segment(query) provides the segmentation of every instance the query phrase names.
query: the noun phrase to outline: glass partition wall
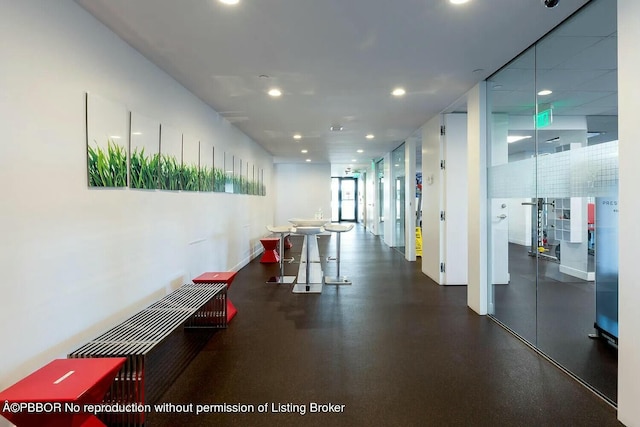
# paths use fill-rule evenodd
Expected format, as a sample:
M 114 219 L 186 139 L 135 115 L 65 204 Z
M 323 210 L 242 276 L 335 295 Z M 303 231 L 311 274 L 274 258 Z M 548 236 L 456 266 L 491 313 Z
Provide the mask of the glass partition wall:
M 488 184 L 490 315 L 612 403 L 617 399 L 617 203 L 618 179 L 616 6 L 612 0 L 592 0 L 588 5 L 488 79 Z
M 392 167 L 391 167 L 393 183 L 393 216 L 394 220 L 393 225 L 393 230 L 395 239 L 394 247 L 403 254 L 405 253 L 405 174 L 405 144 L 403 143 L 392 152 Z

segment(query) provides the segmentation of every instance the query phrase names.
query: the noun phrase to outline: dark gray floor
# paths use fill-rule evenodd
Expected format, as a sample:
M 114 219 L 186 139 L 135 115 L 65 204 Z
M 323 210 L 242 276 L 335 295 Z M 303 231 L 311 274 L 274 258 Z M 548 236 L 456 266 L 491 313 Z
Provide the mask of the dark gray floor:
M 241 414 L 234 413 L 196 414 L 192 411 L 186 414 L 150 414 L 147 420 L 149 426 L 531 426 L 620 426 L 613 408 L 548 362 L 487 317 L 479 316 L 466 307 L 466 287 L 439 287 L 420 272 L 420 263 L 407 263 L 400 254 L 360 227 L 342 236 L 342 273 L 353 279 L 353 285 L 338 287 L 325 286 L 323 293 L 311 295 L 291 294 L 291 285 L 267 285 L 264 281 L 278 272 L 278 265 L 262 265 L 256 259 L 239 272 L 229 293 L 239 312 L 227 329 L 216 334 L 160 400 L 176 404 L 253 404 L 256 412 Z M 341 413 L 309 413 L 312 403 L 345 405 Z M 321 256 L 334 253 L 335 238 L 321 237 L 319 241 Z M 305 412 L 274 412 L 272 405 L 286 409 L 287 403 L 304 407 Z M 297 274 L 297 264 L 289 264 L 285 274 Z M 300 238 L 294 238 L 293 254 L 300 251 Z M 266 413 L 257 413 L 259 405 L 267 403 L 269 408 Z M 335 273 L 335 263 L 325 267 L 325 274 Z
M 559 263 L 529 256 L 527 247 L 510 244 L 509 262 L 511 277 L 511 284 L 495 286 L 495 316 L 514 331 L 533 344 L 537 345 L 543 352 L 597 390 L 613 402 L 617 402 L 617 350 L 603 340 L 591 340 L 588 335 L 595 332 L 593 325 L 595 320 L 595 283 L 582 280 L 559 272 Z M 536 282 L 536 270 L 540 271 Z

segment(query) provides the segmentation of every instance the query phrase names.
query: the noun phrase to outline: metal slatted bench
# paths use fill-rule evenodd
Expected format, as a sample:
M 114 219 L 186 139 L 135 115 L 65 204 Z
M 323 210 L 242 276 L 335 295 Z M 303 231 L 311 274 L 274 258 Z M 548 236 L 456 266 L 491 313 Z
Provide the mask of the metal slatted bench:
M 212 331 L 227 326 L 226 299 L 226 284 L 213 284 L 205 285 L 186 284 L 87 343 L 67 356 L 71 358 L 108 357 L 126 357 L 127 361 L 116 377 L 103 402 L 107 404 L 131 404 L 142 405 L 155 403 L 202 347 L 210 337 Z M 144 424 L 145 413 L 105 413 L 100 418 L 108 425 L 139 426 Z

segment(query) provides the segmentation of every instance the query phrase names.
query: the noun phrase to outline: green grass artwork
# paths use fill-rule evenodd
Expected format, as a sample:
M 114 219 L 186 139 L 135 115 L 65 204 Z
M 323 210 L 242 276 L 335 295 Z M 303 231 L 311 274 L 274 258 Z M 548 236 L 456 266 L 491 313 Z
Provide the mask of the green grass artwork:
M 223 169 L 219 168 L 215 168 L 214 171 L 214 191 L 217 192 L 225 192 L 225 183 L 226 179 L 225 174 Z
M 198 191 L 199 187 L 199 169 L 197 165 L 182 165 L 180 169 L 181 171 L 181 189 L 184 191 Z
M 167 155 L 161 155 L 160 158 L 159 188 L 163 190 L 170 190 L 175 191 L 180 190 L 180 186 L 181 178 L 180 180 L 181 168 L 175 157 Z
M 89 186 L 94 187 L 123 187 L 127 186 L 127 156 L 125 148 L 116 144 L 110 139 L 107 142 L 107 147 L 106 151 L 101 147 L 88 145 L 88 164 Z
M 214 191 L 214 169 L 206 166 L 200 170 L 199 177 L 199 187 L 200 191 L 209 192 Z
M 157 153 L 152 156 L 146 155 L 143 148 L 138 152 L 137 147 L 131 155 L 130 162 L 130 187 L 137 189 L 156 189 L 158 186 L 158 173 L 160 161 L 160 155 Z

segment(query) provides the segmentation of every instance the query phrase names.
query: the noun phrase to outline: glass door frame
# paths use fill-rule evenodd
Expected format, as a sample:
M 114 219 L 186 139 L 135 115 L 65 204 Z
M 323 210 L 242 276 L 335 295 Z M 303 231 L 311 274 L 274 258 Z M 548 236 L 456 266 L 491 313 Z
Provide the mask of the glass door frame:
M 358 218 L 358 178 L 352 177 L 340 177 L 339 193 L 339 197 L 338 214 L 339 222 L 357 222 Z M 348 200 L 350 200 L 353 202 L 353 215 L 349 219 L 345 219 L 343 213 L 344 213 L 343 206 L 344 197 L 343 184 L 346 182 L 351 182 L 353 186 L 353 198 Z

